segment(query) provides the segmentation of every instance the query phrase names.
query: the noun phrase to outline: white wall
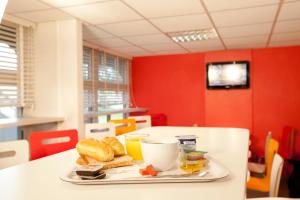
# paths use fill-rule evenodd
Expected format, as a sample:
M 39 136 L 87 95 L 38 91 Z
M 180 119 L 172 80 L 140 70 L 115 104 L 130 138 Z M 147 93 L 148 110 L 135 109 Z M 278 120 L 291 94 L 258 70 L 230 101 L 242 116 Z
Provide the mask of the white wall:
M 59 129 L 69 129 L 74 128 L 83 134 L 83 89 L 82 66 L 82 23 L 74 19 L 54 22 L 40 23 L 36 26 L 35 45 L 35 107 L 32 109 L 24 109 L 24 115 L 26 116 L 65 117 L 65 121 L 59 125 Z

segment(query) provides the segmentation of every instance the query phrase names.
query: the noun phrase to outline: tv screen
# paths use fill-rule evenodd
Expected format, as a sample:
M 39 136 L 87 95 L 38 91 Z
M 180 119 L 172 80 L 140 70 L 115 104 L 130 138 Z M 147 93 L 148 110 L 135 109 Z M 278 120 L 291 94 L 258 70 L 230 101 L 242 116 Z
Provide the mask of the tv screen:
M 225 62 L 211 63 L 207 63 L 207 71 L 206 75 L 207 83 L 207 88 L 210 89 L 221 89 L 242 88 L 249 88 L 249 62 L 247 61 L 238 61 L 234 62 Z

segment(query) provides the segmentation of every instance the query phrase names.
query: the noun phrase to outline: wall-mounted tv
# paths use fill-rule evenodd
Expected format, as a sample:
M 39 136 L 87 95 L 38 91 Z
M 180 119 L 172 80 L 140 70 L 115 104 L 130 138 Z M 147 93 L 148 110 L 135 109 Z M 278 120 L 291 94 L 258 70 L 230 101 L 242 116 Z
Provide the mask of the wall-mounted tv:
M 206 75 L 207 89 L 240 89 L 249 88 L 250 83 L 250 79 L 249 62 L 247 61 L 237 61 L 233 62 L 221 62 L 207 63 L 206 68 Z

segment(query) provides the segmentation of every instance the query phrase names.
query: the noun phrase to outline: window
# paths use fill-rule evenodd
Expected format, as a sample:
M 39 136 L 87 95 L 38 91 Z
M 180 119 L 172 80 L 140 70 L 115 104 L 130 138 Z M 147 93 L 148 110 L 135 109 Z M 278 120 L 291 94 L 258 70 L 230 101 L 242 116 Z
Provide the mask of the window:
M 3 22 L 0 26 L 0 107 L 16 107 L 33 106 L 33 61 L 32 57 L 33 49 L 33 33 L 32 29 L 12 24 L 7 22 Z
M 33 56 L 33 29 L 29 27 L 25 27 L 4 21 L 0 24 L 0 119 L 15 118 L 20 115 L 22 107 L 29 106 L 33 106 Z M 0 129 L 0 140 L 5 140 L 18 139 L 18 132 L 17 128 Z
M 86 121 L 91 122 L 105 122 L 112 118 L 124 118 L 123 113 L 104 115 L 98 116 L 98 112 L 121 110 L 129 107 L 129 70 L 130 60 L 120 57 L 104 52 L 93 49 L 92 48 L 84 47 L 83 52 L 83 68 L 84 90 L 84 109 L 85 113 L 95 113 L 86 117 Z

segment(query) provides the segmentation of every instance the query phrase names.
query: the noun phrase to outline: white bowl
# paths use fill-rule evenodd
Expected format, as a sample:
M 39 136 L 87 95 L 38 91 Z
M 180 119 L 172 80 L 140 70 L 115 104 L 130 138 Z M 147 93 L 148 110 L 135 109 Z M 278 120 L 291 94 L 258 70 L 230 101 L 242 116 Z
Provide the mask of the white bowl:
M 178 156 L 179 153 L 178 140 L 174 139 L 147 139 L 141 142 L 142 152 L 143 158 L 145 163 L 149 165 L 150 163 L 156 170 L 161 171 L 166 171 L 172 168 L 176 163 Z

